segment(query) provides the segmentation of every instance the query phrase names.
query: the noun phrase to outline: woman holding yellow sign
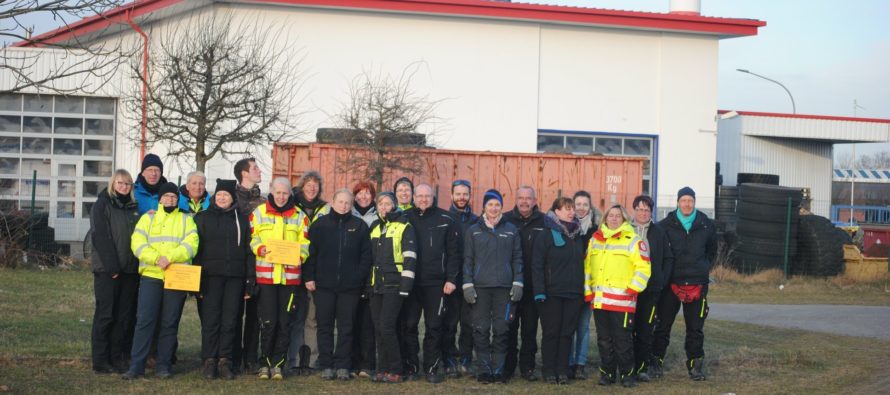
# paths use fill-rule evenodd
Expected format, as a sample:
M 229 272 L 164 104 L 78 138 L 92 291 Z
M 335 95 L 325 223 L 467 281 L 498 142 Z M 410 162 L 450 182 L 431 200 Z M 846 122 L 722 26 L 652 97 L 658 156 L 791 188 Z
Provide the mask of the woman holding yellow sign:
M 141 277 L 137 306 L 137 321 L 131 354 L 131 363 L 128 372 L 123 375 L 124 379 L 133 379 L 143 375 L 156 323 L 160 319 L 160 332 L 158 338 L 158 352 L 155 372 L 157 377 L 164 379 L 171 378 L 171 359 L 176 346 L 177 332 L 186 295 L 185 291 L 170 289 L 165 289 L 165 272 L 174 264 L 190 264 L 198 248 L 199 240 L 195 224 L 191 217 L 179 211 L 177 205 L 179 197 L 177 185 L 171 183 L 165 183 L 159 189 L 160 202 L 155 212 L 148 212 L 141 217 L 131 238 L 131 248 L 139 261 L 139 273 Z
M 297 308 L 295 298 L 297 287 L 301 282 L 301 264 L 308 256 L 309 241 L 307 234 L 310 220 L 294 205 L 290 182 L 286 178 L 280 177 L 273 180 L 271 184 L 271 193 L 266 203 L 257 207 L 250 217 L 252 232 L 251 246 L 256 256 L 256 282 L 259 286 L 258 299 L 258 315 L 260 322 L 260 343 L 263 365 L 259 370 L 258 375 L 260 379 L 283 379 L 282 368 L 286 361 L 286 355 L 289 345 L 290 322 Z M 305 309 L 309 306 L 298 306 Z

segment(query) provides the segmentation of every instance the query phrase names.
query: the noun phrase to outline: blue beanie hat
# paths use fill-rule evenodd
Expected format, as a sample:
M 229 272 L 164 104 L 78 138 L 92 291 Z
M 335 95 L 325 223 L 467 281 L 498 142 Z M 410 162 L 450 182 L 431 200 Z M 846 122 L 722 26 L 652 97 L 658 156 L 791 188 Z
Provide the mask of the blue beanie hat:
M 483 207 L 486 205 L 489 200 L 494 199 L 498 201 L 503 205 L 503 198 L 500 192 L 494 189 L 488 189 L 490 190 L 486 191 L 483 197 Z
M 685 186 L 678 191 L 677 200 L 678 200 L 684 196 L 690 196 L 695 200 L 696 197 L 693 189 L 687 186 Z
M 154 166 L 159 168 L 161 173 L 163 173 L 163 164 L 160 158 L 156 155 L 151 153 L 144 156 L 142 161 L 140 173 L 148 167 Z

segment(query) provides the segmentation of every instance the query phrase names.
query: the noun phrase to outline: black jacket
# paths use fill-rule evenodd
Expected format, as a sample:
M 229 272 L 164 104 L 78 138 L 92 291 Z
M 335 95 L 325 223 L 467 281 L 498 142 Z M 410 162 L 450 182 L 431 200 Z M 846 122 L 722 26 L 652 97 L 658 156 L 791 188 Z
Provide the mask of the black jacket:
M 202 276 L 210 276 L 233 277 L 251 279 L 255 278 L 255 256 L 250 248 L 251 236 L 250 222 L 247 216 L 239 212 L 234 205 L 227 210 L 220 209 L 214 202 L 205 210 L 197 213 L 194 218 L 199 237 L 198 251 L 192 263 L 202 266 Z
M 671 283 L 683 285 L 707 284 L 709 280 L 709 273 L 716 257 L 717 243 L 715 224 L 703 213 L 699 210 L 689 232 L 685 230 L 677 217 L 676 210 L 670 212 L 659 224 L 665 229 L 674 259 L 673 271 L 670 277 Z
M 366 284 L 371 266 L 371 245 L 368 225 L 361 219 L 355 216 L 350 212 L 344 215 L 332 210 L 329 214 L 319 217 L 317 221 L 310 226 L 308 234 L 309 242 L 309 256 L 303 266 L 302 273 L 305 282 L 316 281 L 316 287 L 337 290 L 349 290 L 362 288 Z
M 464 246 L 463 283 L 465 287 L 471 285 L 478 288 L 510 288 L 514 283 L 523 285 L 523 277 L 522 252 L 518 229 L 503 217 L 496 225 L 494 229 L 489 228 L 484 222 L 484 218 L 480 217 L 477 222 L 470 227 L 465 235 Z
M 649 254 L 651 266 L 651 274 L 644 293 L 649 293 L 657 296 L 670 282 L 670 276 L 672 272 L 674 258 L 669 239 L 663 227 L 652 220 L 649 225 L 646 233 L 646 237 L 649 249 Z
M 461 233 L 460 226 L 448 212 L 433 205 L 425 211 L 415 207 L 407 211 L 406 216 L 413 226 L 417 237 L 417 279 L 414 286 L 443 286 L 446 281 L 458 285 L 458 276 L 462 260 L 459 237 Z
M 523 262 L 528 263 L 532 262 L 532 254 L 535 240 L 540 232 L 545 231 L 544 218 L 544 214 L 540 212 L 537 206 L 532 208 L 532 212 L 526 219 L 521 216 L 517 207 L 510 211 L 504 214 L 504 218 L 516 226 L 520 234 L 521 240 L 522 256 Z M 532 284 L 533 280 L 532 270 L 524 270 L 524 282 L 528 284 Z M 523 299 L 529 299 L 532 297 L 531 293 L 527 292 L 523 294 Z
M 561 226 L 548 216 L 544 218 L 547 229 L 539 234 L 535 241 L 531 266 L 533 273 L 533 291 L 534 295 L 542 294 L 548 297 L 581 298 L 584 294 L 584 264 L 587 248 L 582 239 L 583 235 L 578 232 L 573 236 L 566 234 Z
M 459 256 L 461 260 L 460 266 L 462 267 L 463 251 L 463 244 L 465 239 L 465 235 L 469 227 L 478 221 L 478 216 L 473 213 L 471 208 L 468 204 L 466 210 L 459 210 L 452 204 L 449 210 L 449 212 L 458 224 L 460 231 L 458 238 L 459 241 L 458 246 Z M 458 272 L 457 283 L 454 283 L 458 285 L 463 284 L 463 270 L 459 268 Z
M 395 211 L 387 214 L 385 219 L 379 219 L 371 225 L 371 235 L 372 273 L 369 277 L 374 294 L 395 293 L 403 293 L 407 295 L 413 288 L 416 266 L 416 235 L 413 227 L 401 211 Z M 396 248 L 396 241 L 393 236 L 393 231 L 400 228 L 404 228 L 401 232 L 401 237 L 399 241 L 400 249 Z M 395 260 L 396 252 L 402 257 L 402 267 L 400 271 Z
M 138 259 L 134 256 L 130 247 L 131 236 L 140 217 L 138 213 L 138 205 L 135 199 L 128 199 L 124 201 L 117 197 L 110 197 L 107 191 L 102 191 L 90 211 L 91 239 L 91 246 L 92 250 L 91 261 L 93 272 L 114 274 L 123 273 L 138 273 Z

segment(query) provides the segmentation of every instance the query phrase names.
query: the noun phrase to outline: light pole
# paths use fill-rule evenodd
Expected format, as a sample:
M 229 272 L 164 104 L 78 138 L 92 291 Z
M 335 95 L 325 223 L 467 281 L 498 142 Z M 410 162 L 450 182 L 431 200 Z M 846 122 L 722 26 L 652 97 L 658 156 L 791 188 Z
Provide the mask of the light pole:
M 796 114 L 796 106 L 792 95 L 790 91 L 786 86 L 781 83 L 777 81 L 756 73 L 750 71 L 746 69 L 737 69 L 737 71 L 744 73 L 750 74 L 755 76 L 777 84 L 783 88 L 788 94 L 792 104 L 793 114 Z

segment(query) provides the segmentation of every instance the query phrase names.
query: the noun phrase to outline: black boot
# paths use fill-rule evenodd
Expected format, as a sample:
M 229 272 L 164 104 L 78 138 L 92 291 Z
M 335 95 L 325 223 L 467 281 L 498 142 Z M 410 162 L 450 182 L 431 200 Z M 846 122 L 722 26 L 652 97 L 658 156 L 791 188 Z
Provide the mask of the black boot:
M 612 384 L 616 382 L 615 374 L 613 373 L 608 373 L 600 367 L 600 379 L 598 383 L 599 385 L 603 386 L 607 386 Z
M 204 360 L 203 367 L 203 374 L 204 378 L 209 379 L 214 379 L 218 376 L 217 367 L 217 360 L 213 358 L 209 358 Z
M 664 372 L 663 367 L 663 358 L 653 357 L 650 361 L 648 370 L 648 374 L 652 380 L 654 379 L 662 377 Z
M 311 350 L 308 346 L 304 344 L 299 349 L 299 370 L 302 375 L 311 375 L 312 371 L 309 365 L 310 364 Z
M 620 381 L 622 386 L 626 388 L 631 388 L 637 386 L 636 380 L 636 376 L 633 370 L 621 375 Z
M 689 375 L 692 380 L 697 381 L 702 381 L 706 380 L 706 376 L 703 372 L 703 358 L 699 357 L 687 361 L 687 366 Z
M 232 360 L 225 358 L 220 358 L 217 365 L 219 377 L 223 379 L 230 380 L 234 379 L 235 375 L 232 369 Z
M 641 382 L 648 382 L 650 381 L 650 377 L 648 374 L 648 364 L 645 362 L 641 362 L 636 371 L 636 379 Z

